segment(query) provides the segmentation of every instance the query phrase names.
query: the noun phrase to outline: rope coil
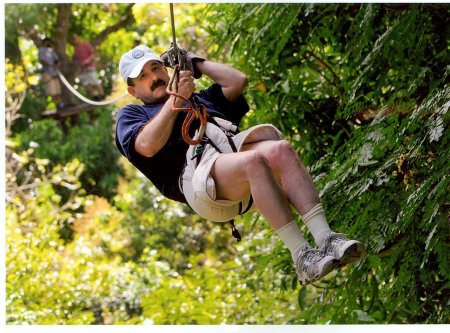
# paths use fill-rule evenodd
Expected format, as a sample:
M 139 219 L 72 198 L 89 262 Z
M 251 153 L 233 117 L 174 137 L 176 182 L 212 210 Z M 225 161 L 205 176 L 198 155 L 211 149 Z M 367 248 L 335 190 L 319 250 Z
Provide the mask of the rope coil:
M 174 72 L 169 82 L 169 84 L 166 90 L 167 93 L 175 97 L 173 101 L 172 108 L 173 111 L 184 111 L 189 112 L 185 119 L 182 126 L 182 137 L 185 142 L 190 145 L 195 145 L 199 144 L 204 134 L 206 129 L 207 117 L 206 107 L 202 104 L 198 103 L 198 101 L 195 95 L 193 97 L 195 104 L 194 108 L 191 101 L 180 94 L 178 94 L 178 89 L 179 75 L 180 69 L 178 64 L 174 68 Z M 192 123 L 195 119 L 199 119 L 200 125 L 197 135 L 193 138 L 191 138 L 189 133 L 189 129 Z M 186 102 L 188 106 L 186 107 L 177 107 L 176 104 L 177 98 L 179 98 Z M 175 83 L 175 91 L 172 89 Z
M 173 40 L 167 53 L 170 65 L 174 68 L 174 72 L 169 82 L 166 92 L 175 97 L 173 101 L 172 110 L 175 111 L 186 111 L 188 114 L 185 119 L 182 126 L 182 137 L 185 142 L 190 145 L 198 145 L 202 139 L 206 129 L 207 117 L 206 107 L 202 104 L 199 103 L 197 97 L 193 94 L 193 100 L 195 104 L 195 109 L 190 100 L 179 94 L 178 93 L 178 86 L 180 70 L 190 70 L 193 74 L 193 64 L 187 55 L 187 51 L 179 48 L 176 43 L 175 22 L 173 8 L 173 3 L 170 3 L 170 10 L 172 33 Z M 199 119 L 200 125 L 196 137 L 190 138 L 189 129 L 192 123 L 195 119 Z M 188 107 L 176 107 L 176 101 L 178 97 L 187 103 Z M 172 88 L 175 82 L 175 89 Z

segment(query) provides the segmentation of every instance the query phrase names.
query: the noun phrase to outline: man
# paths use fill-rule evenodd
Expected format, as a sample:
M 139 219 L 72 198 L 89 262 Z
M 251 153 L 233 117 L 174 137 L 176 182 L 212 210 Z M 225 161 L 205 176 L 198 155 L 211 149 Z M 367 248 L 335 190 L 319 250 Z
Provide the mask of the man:
M 238 125 L 242 117 L 249 110 L 242 93 L 247 83 L 246 75 L 230 66 L 202 59 L 192 54 L 188 54 L 193 64 L 194 76 L 207 75 L 216 82 L 207 89 L 195 94 L 195 83 L 191 72 L 181 71 L 179 77 L 178 94 L 191 99 L 195 95 L 199 102 L 205 105 L 209 115 L 230 121 L 208 123 L 206 129 L 207 141 L 203 140 L 201 144 L 188 146 L 181 137 L 181 127 L 186 114 L 173 110 L 173 106 L 179 108 L 184 101 L 166 93 L 169 76 L 162 59 L 145 46 L 138 46 L 121 56 L 119 67 L 122 78 L 127 82 L 129 94 L 142 101 L 144 105 L 129 105 L 121 109 L 117 115 L 116 144 L 121 153 L 149 179 L 168 198 L 189 204 L 194 211 L 204 218 L 216 222 L 229 221 L 251 206 L 256 207 L 276 231 L 291 253 L 299 279 L 305 285 L 321 278 L 337 267 L 362 258 L 363 248 L 360 242 L 346 239 L 344 235 L 332 232 L 329 227 L 315 187 L 309 174 L 288 142 L 282 139 L 281 133 L 271 125 L 265 124 L 256 126 L 235 135 L 228 140 L 227 134 L 234 124 Z M 291 212 L 291 205 L 297 210 L 313 235 L 318 248 L 312 248 L 302 236 Z M 233 153 L 233 145 L 237 151 Z
M 53 50 L 52 45 L 52 40 L 49 38 L 45 38 L 42 40 L 42 44 L 39 48 L 39 60 L 43 66 L 41 78 L 44 84 L 45 90 L 47 95 L 51 97 L 58 110 L 62 109 L 64 106 L 61 93 L 61 85 L 57 73 L 57 67 L 59 62 L 59 58 L 55 51 Z
M 104 91 L 101 82 L 97 77 L 96 70 L 96 66 L 94 53 L 94 49 L 91 44 L 83 40 L 78 34 L 73 34 L 73 41 L 75 46 L 74 57 L 75 62 L 77 63 L 81 70 L 81 83 L 86 89 L 89 95 L 94 97 L 92 98 L 97 101 L 104 99 Z

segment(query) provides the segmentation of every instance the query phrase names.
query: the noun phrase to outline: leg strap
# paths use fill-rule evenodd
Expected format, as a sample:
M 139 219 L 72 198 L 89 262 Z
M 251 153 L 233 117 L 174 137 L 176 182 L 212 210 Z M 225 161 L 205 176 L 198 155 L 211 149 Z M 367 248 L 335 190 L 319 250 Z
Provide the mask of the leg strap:
M 241 237 L 239 232 L 235 226 L 234 221 L 233 219 L 228 222 L 231 224 L 232 234 L 235 239 L 239 242 L 241 241 Z
M 246 213 L 251 207 L 253 203 L 253 198 L 251 194 L 250 197 L 249 202 L 245 210 L 243 212 L 242 209 L 242 202 L 239 202 L 239 215 L 242 215 Z

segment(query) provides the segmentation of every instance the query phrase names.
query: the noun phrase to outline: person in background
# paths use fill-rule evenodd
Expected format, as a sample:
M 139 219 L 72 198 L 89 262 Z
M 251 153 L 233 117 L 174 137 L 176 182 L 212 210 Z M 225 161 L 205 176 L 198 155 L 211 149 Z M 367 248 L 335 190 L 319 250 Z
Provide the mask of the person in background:
M 94 50 L 93 46 L 88 42 L 84 40 L 77 34 L 73 34 L 73 41 L 75 46 L 74 57 L 74 61 L 79 67 L 81 71 L 81 83 L 86 89 L 89 95 L 95 100 L 100 100 L 104 99 L 104 92 L 102 84 L 100 80 L 98 79 L 96 71 L 96 66 Z
M 58 77 L 57 71 L 59 60 L 58 56 L 52 47 L 52 40 L 49 38 L 44 38 L 40 47 L 39 48 L 39 60 L 42 65 L 42 70 L 41 79 L 44 84 L 45 90 L 47 95 L 51 97 L 57 108 L 57 110 L 64 108 L 64 105 L 61 93 L 61 85 L 60 81 Z

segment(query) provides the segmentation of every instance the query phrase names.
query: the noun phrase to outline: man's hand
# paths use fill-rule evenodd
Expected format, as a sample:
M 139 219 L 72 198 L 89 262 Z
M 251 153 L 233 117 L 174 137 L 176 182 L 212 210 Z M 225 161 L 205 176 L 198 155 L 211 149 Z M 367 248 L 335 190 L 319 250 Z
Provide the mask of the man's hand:
M 200 62 L 205 61 L 205 59 L 191 52 L 187 52 L 187 57 L 191 62 L 194 71 L 193 76 L 196 80 L 202 76 L 202 72 L 200 71 L 196 65 L 196 63 Z M 169 61 L 169 56 L 167 52 L 164 52 L 160 57 L 163 61 L 165 66 L 167 67 L 171 67 L 171 65 Z M 184 49 L 180 49 L 185 52 L 186 52 Z
M 192 73 L 189 71 L 180 71 L 178 86 L 178 93 L 187 99 L 191 97 L 192 93 L 195 91 L 195 87 L 194 78 L 192 77 Z M 178 108 L 183 102 L 183 100 L 179 99 L 177 99 Z

